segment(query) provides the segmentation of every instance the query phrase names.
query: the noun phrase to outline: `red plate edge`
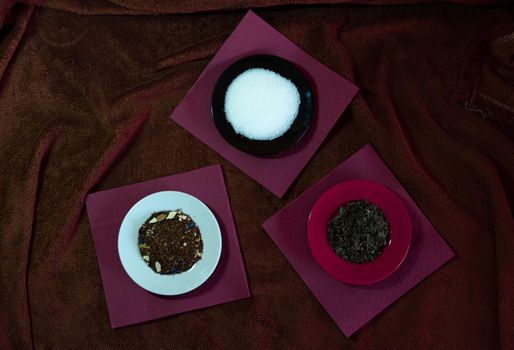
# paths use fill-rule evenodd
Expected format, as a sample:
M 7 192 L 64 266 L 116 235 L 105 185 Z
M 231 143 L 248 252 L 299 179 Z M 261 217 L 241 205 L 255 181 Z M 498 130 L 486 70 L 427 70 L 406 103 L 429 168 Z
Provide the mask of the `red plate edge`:
M 323 193 L 314 204 L 309 215 L 307 227 L 308 242 L 312 255 L 323 269 L 338 280 L 355 285 L 369 285 L 380 281 L 386 278 L 396 271 L 403 262 L 409 250 L 412 236 L 412 226 L 408 212 L 399 196 L 388 188 L 378 183 L 366 180 L 348 180 L 332 187 Z M 385 248 L 383 252 L 374 262 L 363 264 L 355 264 L 347 262 L 337 256 L 328 245 L 326 230 L 326 224 L 336 210 L 343 204 L 353 200 L 367 200 L 376 205 L 383 211 L 391 230 L 390 244 Z

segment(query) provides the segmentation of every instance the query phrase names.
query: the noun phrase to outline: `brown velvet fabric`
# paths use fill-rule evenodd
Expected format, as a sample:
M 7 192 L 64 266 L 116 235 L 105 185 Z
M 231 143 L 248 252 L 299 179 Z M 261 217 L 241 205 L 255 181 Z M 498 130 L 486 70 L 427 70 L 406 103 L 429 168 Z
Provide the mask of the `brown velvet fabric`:
M 327 349 L 514 349 L 514 258 L 514 24 L 512 8 L 507 5 L 476 6 L 442 3 L 383 6 L 360 6 L 349 4 L 287 4 L 281 0 L 217 2 L 54 0 L 34 5 L 5 0 L 0 7 L 0 195 L 0 349 L 128 348 Z M 250 283 L 252 298 L 118 330 L 111 330 L 83 199 L 87 193 L 215 164 L 222 163 Z M 349 339 L 343 335 L 259 225 L 327 173 L 367 142 L 371 142 L 458 256 L 417 286 Z M 358 85 L 362 89 L 283 200 L 276 197 L 168 119 L 171 111 L 180 101 L 218 48 L 250 7 L 308 53 Z M 371 1 L 367 3 L 396 4 L 415 1 Z M 488 1 L 459 0 L 460 3 L 483 4 Z

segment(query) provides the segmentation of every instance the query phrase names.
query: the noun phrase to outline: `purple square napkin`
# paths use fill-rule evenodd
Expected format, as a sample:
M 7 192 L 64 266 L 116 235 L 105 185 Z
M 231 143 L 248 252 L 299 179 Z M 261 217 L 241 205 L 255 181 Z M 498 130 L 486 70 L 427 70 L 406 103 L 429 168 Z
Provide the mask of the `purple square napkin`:
M 276 195 L 281 197 L 316 151 L 357 91 L 355 86 L 307 54 L 252 12 L 250 10 L 211 61 L 182 101 L 172 113 L 171 118 L 207 145 Z M 310 77 L 316 101 L 313 120 L 310 129 L 302 141 L 292 149 L 275 158 L 262 158 L 250 155 L 238 150 L 225 141 L 216 129 L 211 114 L 211 95 L 216 82 L 223 71 L 231 64 L 242 57 L 254 54 L 269 54 L 279 56 L 293 62 Z
M 87 198 L 86 204 L 107 304 L 112 327 L 116 328 L 205 307 L 245 298 L 250 296 L 244 267 L 221 168 L 219 164 L 188 172 L 91 194 Z M 133 205 L 142 198 L 152 193 L 166 190 L 174 190 L 188 193 L 200 199 L 212 210 L 220 225 L 222 237 L 222 250 L 220 260 L 215 271 L 205 283 L 191 292 L 178 296 L 166 297 L 153 294 L 145 290 L 132 281 L 123 268 L 118 255 L 117 242 L 118 232 L 124 216 Z
M 345 335 L 349 336 L 455 255 L 423 214 L 409 195 L 382 161 L 371 145 L 367 145 L 347 160 L 316 184 L 305 192 L 296 200 L 262 224 L 264 228 L 322 305 L 341 329 Z M 368 286 L 352 286 L 334 279 L 319 266 L 312 256 L 307 242 L 306 229 L 308 215 L 317 198 L 329 188 L 339 183 L 351 179 L 365 179 L 381 183 L 395 192 L 403 201 L 410 215 L 413 227 L 411 246 L 405 261 L 395 273 L 381 282 Z

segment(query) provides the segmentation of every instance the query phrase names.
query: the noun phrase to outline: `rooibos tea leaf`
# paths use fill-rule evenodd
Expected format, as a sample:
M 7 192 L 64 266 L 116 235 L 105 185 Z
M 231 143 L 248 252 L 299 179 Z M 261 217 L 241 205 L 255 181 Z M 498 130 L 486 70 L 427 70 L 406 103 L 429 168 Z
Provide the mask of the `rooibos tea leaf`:
M 203 242 L 199 228 L 190 216 L 179 210 L 167 211 L 153 213 L 145 222 L 139 230 L 138 239 L 138 246 L 142 257 L 149 267 L 159 274 L 175 274 L 183 272 L 191 268 L 201 258 L 203 251 Z
M 390 233 L 387 221 L 383 213 L 376 205 L 364 200 L 347 202 L 345 205 L 340 207 L 337 215 L 328 222 L 328 239 L 330 247 L 338 256 L 351 263 L 367 263 L 375 260 L 382 252 L 389 242 Z

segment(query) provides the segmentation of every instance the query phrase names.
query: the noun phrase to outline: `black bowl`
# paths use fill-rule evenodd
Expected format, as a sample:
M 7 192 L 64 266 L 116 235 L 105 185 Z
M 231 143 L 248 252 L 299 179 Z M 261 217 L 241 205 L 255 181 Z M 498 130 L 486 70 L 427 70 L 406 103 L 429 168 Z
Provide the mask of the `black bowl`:
M 295 65 L 288 61 L 279 57 L 270 55 L 255 55 L 242 58 L 231 65 L 222 73 L 217 82 L 213 91 L 211 105 L 211 111 L 216 127 L 225 140 L 238 149 L 250 154 L 259 155 L 270 155 L 278 153 L 296 144 L 306 133 L 309 127 L 313 111 L 313 92 L 305 76 Z M 298 114 L 291 126 L 282 136 L 272 140 L 253 140 L 236 133 L 232 126 L 227 120 L 224 109 L 225 96 L 227 89 L 230 84 L 238 75 L 251 68 L 263 68 L 273 71 L 290 80 L 298 89 L 300 96 L 300 104 Z

